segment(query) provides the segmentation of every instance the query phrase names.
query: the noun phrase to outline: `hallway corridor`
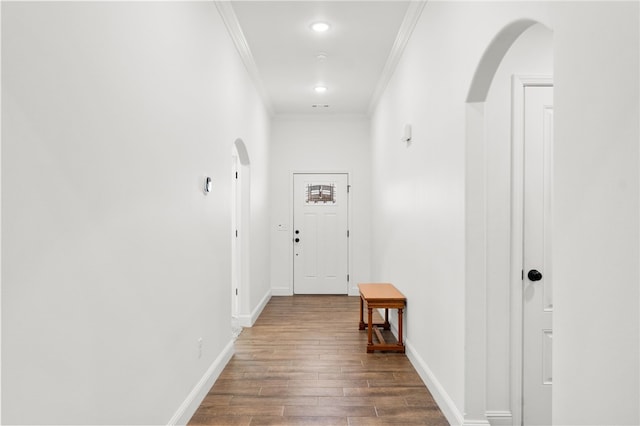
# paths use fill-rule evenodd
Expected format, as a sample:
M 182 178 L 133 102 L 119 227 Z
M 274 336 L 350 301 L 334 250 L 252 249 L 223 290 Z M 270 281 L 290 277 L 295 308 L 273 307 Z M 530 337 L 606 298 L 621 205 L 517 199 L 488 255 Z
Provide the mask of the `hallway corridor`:
M 432 425 L 449 425 L 405 354 L 387 353 L 366 354 L 367 332 L 358 330 L 359 302 L 358 297 L 338 296 L 294 296 L 290 297 L 272 297 L 253 327 L 244 329 L 236 342 L 235 354 L 191 420 L 189 425 Z

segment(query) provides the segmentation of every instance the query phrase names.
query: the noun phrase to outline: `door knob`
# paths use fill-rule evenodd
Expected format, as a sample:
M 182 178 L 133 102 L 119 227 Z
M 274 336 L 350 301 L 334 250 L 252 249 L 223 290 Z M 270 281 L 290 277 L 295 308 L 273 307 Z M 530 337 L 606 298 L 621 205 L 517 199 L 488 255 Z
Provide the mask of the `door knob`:
M 300 240 L 299 238 L 295 238 L 294 240 L 297 244 Z
M 299 230 L 295 230 L 295 234 L 299 234 L 301 232 Z
M 533 269 L 529 271 L 527 275 L 528 279 L 533 282 L 538 281 L 542 279 L 542 274 L 537 270 Z

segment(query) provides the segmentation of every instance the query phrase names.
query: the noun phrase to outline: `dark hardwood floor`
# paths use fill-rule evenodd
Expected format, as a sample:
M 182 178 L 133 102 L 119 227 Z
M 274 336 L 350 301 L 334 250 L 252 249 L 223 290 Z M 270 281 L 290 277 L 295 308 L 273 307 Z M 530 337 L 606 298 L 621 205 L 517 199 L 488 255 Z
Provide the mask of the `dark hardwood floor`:
M 367 331 L 358 331 L 359 315 L 359 298 L 344 296 L 296 296 L 290 297 L 273 297 L 253 327 L 244 329 L 236 341 L 236 352 L 191 420 L 189 425 L 440 425 L 449 425 L 404 353 L 366 353 Z

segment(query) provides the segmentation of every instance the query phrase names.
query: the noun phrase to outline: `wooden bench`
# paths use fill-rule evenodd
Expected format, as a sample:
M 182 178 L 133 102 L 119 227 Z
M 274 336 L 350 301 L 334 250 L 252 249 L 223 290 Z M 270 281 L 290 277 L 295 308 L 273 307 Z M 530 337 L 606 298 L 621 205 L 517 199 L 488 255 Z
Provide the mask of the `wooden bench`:
M 371 283 L 367 284 L 358 284 L 360 295 L 360 320 L 359 329 L 363 330 L 368 327 L 368 333 L 367 354 L 377 350 L 386 351 L 405 352 L 405 347 L 403 343 L 403 311 L 406 305 L 406 297 L 391 284 L 385 283 Z M 384 330 L 390 330 L 390 325 L 388 318 L 388 309 L 397 309 L 398 313 L 398 342 L 394 344 L 386 342 L 378 327 L 383 327 Z M 385 319 L 384 323 L 372 323 L 372 310 L 385 308 Z M 368 322 L 364 323 L 364 305 L 366 302 L 368 313 Z M 375 333 L 379 343 L 373 344 L 373 335 Z

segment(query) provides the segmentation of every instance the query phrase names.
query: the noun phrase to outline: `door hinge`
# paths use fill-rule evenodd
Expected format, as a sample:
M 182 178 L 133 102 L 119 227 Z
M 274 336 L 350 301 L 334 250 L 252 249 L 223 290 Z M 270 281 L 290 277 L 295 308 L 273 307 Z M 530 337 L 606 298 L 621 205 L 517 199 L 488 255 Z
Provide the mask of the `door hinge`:
M 238 173 L 236 170 L 235 174 L 235 178 L 238 179 Z
M 235 232 L 235 236 L 237 239 L 238 235 L 238 231 L 236 228 Z
M 351 231 L 347 230 L 347 238 L 351 237 L 350 236 L 350 232 Z
M 236 287 L 235 292 L 236 297 L 238 294 L 238 290 Z
M 521 280 L 524 280 L 524 270 L 521 270 Z
M 350 280 L 350 276 L 351 275 L 347 274 L 347 282 L 351 281 Z
M 351 185 L 347 185 L 347 193 L 351 192 L 350 191 Z

